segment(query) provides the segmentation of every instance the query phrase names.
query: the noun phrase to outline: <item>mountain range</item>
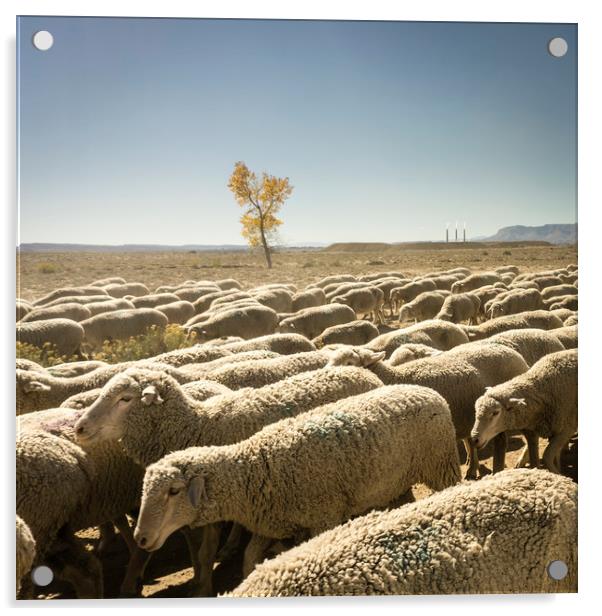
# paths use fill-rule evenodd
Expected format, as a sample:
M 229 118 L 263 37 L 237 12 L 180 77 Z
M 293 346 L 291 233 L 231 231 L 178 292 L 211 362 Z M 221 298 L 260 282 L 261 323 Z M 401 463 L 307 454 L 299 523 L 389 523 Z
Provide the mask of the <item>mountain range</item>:
M 504 227 L 498 230 L 496 234 L 488 237 L 483 237 L 471 238 L 472 241 L 544 241 L 554 244 L 572 244 L 577 242 L 577 223 L 571 224 L 549 224 L 538 226 L 525 226 L 519 225 Z

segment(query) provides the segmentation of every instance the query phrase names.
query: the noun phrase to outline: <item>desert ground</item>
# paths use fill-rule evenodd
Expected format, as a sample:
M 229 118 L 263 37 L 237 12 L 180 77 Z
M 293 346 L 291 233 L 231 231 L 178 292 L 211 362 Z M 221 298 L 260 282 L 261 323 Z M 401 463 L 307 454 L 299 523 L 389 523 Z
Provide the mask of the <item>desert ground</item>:
M 327 249 L 278 251 L 274 256 L 274 267 L 270 271 L 266 267 L 262 253 L 246 251 L 234 252 L 80 252 L 44 253 L 27 252 L 17 256 L 17 296 L 27 300 L 33 300 L 59 287 L 84 285 L 93 280 L 111 276 L 121 276 L 127 280 L 144 283 L 152 290 L 161 285 L 173 285 L 188 280 L 236 278 L 245 288 L 274 282 L 293 283 L 300 288 L 330 274 L 364 274 L 399 270 L 409 276 L 461 266 L 480 272 L 509 264 L 518 266 L 521 272 L 539 271 L 563 267 L 570 263 L 577 263 L 577 250 L 575 246 L 512 244 L 450 244 L 399 249 L 375 246 L 338 245 Z M 187 549 L 181 533 L 174 533 L 147 566 L 142 597 L 184 597 L 188 595 L 193 568 L 184 567 L 174 572 L 178 565 L 189 561 Z M 103 558 L 105 598 L 116 597 L 125 571 L 127 552 L 118 534 L 107 555 Z M 222 593 L 232 589 L 241 581 L 242 552 L 232 560 L 218 565 L 214 577 L 216 593 Z M 70 586 L 54 581 L 39 598 L 74 598 L 74 592 Z M 517 462 L 524 442 L 517 436 L 510 439 L 506 464 L 510 469 Z M 480 454 L 482 474 L 491 473 L 492 451 L 489 446 Z M 94 549 L 99 540 L 96 528 L 79 533 L 87 540 L 89 549 Z M 576 480 L 576 453 L 572 449 L 564 463 L 569 473 Z M 414 496 L 417 500 L 431 493 L 424 485 L 414 488 Z
M 386 246 L 342 244 L 321 250 L 293 250 L 278 252 L 273 256 L 274 268 L 267 270 L 262 252 L 103 252 L 23 253 L 17 257 L 17 296 L 29 301 L 62 286 L 74 286 L 86 284 L 93 280 L 110 276 L 120 276 L 129 281 L 142 282 L 152 289 L 165 284 L 175 285 L 188 279 L 217 279 L 231 277 L 238 279 L 245 287 L 276 282 L 296 284 L 300 288 L 327 275 L 342 273 L 356 275 L 397 270 L 411 275 L 461 266 L 480 271 L 508 264 L 516 265 L 523 272 L 551 269 L 578 262 L 576 246 L 560 245 L 530 245 L 522 243 L 472 244 L 468 249 L 459 242 L 411 249 Z

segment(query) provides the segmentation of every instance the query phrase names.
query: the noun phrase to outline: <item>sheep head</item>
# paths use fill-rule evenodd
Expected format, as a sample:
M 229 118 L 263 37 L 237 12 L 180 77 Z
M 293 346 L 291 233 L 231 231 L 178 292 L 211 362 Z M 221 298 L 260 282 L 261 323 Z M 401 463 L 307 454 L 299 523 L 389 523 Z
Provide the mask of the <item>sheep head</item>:
M 385 352 L 379 352 L 360 347 L 343 347 L 332 352 L 327 365 L 334 366 L 352 366 L 368 368 L 385 358 Z
M 91 442 L 99 440 L 116 440 L 123 437 L 127 415 L 135 409 L 163 404 L 164 399 L 161 392 L 166 386 L 164 382 L 166 375 L 158 372 L 133 368 L 116 375 L 107 382 L 100 392 L 99 396 L 86 411 L 75 425 L 76 438 L 81 443 Z
M 190 471 L 185 464 L 169 461 L 172 456 L 168 456 L 148 467 L 144 479 L 141 506 L 134 537 L 140 548 L 150 551 L 158 550 L 172 533 L 185 526 L 193 525 L 197 526 L 205 523 L 203 513 L 204 509 L 210 510 L 212 503 L 208 496 L 208 489 L 207 475 L 201 470 Z M 198 451 L 197 447 L 189 451 Z
M 47 408 L 52 405 L 47 404 L 46 401 L 53 389 L 52 386 L 53 378 L 47 374 L 30 370 L 23 370 L 17 369 L 16 374 L 16 410 L 18 415 Z

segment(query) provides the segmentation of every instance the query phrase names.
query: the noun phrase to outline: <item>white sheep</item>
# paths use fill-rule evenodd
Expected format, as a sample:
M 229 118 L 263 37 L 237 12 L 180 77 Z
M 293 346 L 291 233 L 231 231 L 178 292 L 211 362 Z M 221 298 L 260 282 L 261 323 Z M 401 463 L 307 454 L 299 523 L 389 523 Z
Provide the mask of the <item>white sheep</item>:
M 212 397 L 202 403 L 191 399 L 189 390 L 195 383 L 182 387 L 167 374 L 134 368 L 118 375 L 105 385 L 100 394 L 79 420 L 76 429 L 79 441 L 85 444 L 119 439 L 127 454 L 144 467 L 170 452 L 195 445 L 225 445 L 247 438 L 268 424 L 297 415 L 318 406 L 380 387 L 382 383 L 372 373 L 356 368 L 333 368 L 298 375 L 270 386 L 252 390 L 247 389 Z M 204 549 L 205 560 L 198 565 L 203 571 L 198 579 L 200 593 L 209 595 L 211 591 L 211 572 L 217 544 Z
M 31 531 L 25 522 L 17 514 L 16 519 L 16 591 L 18 595 L 21 586 L 21 582 L 24 576 L 31 570 L 36 554 L 36 543 Z
M 430 291 L 421 293 L 414 299 L 402 306 L 399 315 L 399 320 L 400 324 L 405 321 L 414 320 L 414 322 L 422 321 L 434 318 L 438 313 L 446 299 L 446 295 L 440 291 Z
M 486 285 L 492 285 L 496 283 L 502 282 L 501 276 L 497 273 L 493 272 L 483 272 L 485 273 L 472 274 L 461 280 L 454 283 L 451 289 L 452 293 L 466 293 L 477 289 Z
M 448 406 L 440 395 L 426 388 L 410 386 L 394 386 L 378 388 L 272 424 L 244 441 L 222 447 L 190 448 L 169 455 L 147 468 L 140 511 L 135 536 L 139 546 L 150 551 L 158 549 L 173 531 L 183 526 L 201 526 L 224 520 L 235 520 L 255 534 L 245 552 L 243 574 L 248 574 L 261 556 L 267 540 L 314 535 L 375 507 L 384 507 L 420 481 L 436 491 L 457 483 L 460 478 L 458 455 Z
M 158 305 L 155 307 L 158 311 L 163 313 L 168 319 L 168 323 L 184 324 L 193 316 L 195 312 L 193 304 L 191 302 L 184 300 L 180 300 L 169 303 Z
M 59 318 L 69 319 L 77 322 L 88 318 L 92 315 L 89 309 L 84 305 L 76 303 L 66 303 L 50 307 L 42 306 L 31 311 L 20 320 L 21 323 Z
M 547 469 L 556 473 L 560 472 L 560 452 L 577 430 L 577 349 L 571 349 L 547 355 L 534 364 L 527 372 L 490 389 L 476 401 L 476 418 L 471 434 L 471 439 L 476 448 L 482 448 L 496 435 L 511 430 L 527 430 L 537 436 L 549 439 L 549 443 L 543 455 L 543 461 Z M 531 448 L 530 453 L 531 464 L 537 467 L 536 448 Z
M 105 296 L 108 294 L 104 289 L 96 287 L 63 287 L 53 291 L 50 293 L 32 302 L 32 306 L 38 306 L 47 305 L 56 300 L 60 300 L 66 297 L 83 296 Z
M 562 327 L 563 323 L 557 316 L 545 310 L 535 310 L 509 315 L 499 317 L 474 326 L 464 326 L 464 330 L 471 341 L 480 340 L 484 339 L 501 332 L 513 329 L 535 328 L 547 330 Z
M 319 288 L 315 288 L 295 293 L 292 298 L 291 312 L 297 312 L 305 308 L 323 305 L 326 303 L 326 297 L 323 290 Z
M 500 295 L 493 300 L 487 309 L 485 309 L 486 315 L 493 319 L 506 315 L 517 314 L 522 312 L 538 310 L 543 308 L 543 303 L 542 296 L 539 290 L 533 289 L 516 289 Z
M 28 344 L 38 347 L 42 347 L 46 344 L 50 344 L 60 356 L 70 356 L 74 354 L 80 354 L 80 347 L 84 338 L 84 328 L 81 324 L 69 319 L 59 318 L 52 319 L 35 321 L 24 323 L 18 323 L 16 327 L 16 336 L 17 342 Z
M 316 346 L 304 336 L 297 334 L 284 334 L 276 333 L 265 336 L 257 337 L 250 340 L 230 342 L 226 343 L 223 347 L 226 351 L 237 353 L 254 350 L 265 350 L 274 352 L 283 355 L 287 355 L 316 350 Z
M 273 333 L 278 325 L 278 317 L 276 312 L 270 308 L 257 304 L 257 306 L 250 306 L 224 311 L 214 315 L 206 321 L 197 323 L 188 327 L 189 331 L 194 332 L 200 341 L 204 341 L 223 336 L 241 336 L 244 340 Z
M 444 352 L 427 345 L 412 343 L 403 344 L 394 351 L 388 360 L 388 364 L 391 366 L 395 366 L 400 365 L 426 357 L 430 357 L 438 355 Z
M 346 305 L 332 303 L 327 305 L 308 308 L 302 310 L 294 315 L 280 321 L 278 328 L 279 333 L 296 333 L 301 334 L 310 339 L 314 339 L 329 327 L 345 323 L 356 320 L 356 315 L 352 308 Z
M 541 471 L 512 470 L 485 478 L 479 482 L 466 482 L 397 509 L 373 512 L 330 530 L 260 565 L 228 596 L 239 597 L 382 595 L 418 595 L 500 593 L 540 593 L 577 592 L 577 485 L 569 479 Z M 548 573 L 549 563 L 559 559 L 567 564 L 567 576 L 556 581 Z
M 139 297 L 140 296 L 149 295 L 150 291 L 147 286 L 142 283 L 137 283 L 132 283 L 118 284 L 110 284 L 103 287 L 107 294 L 115 298 L 121 298 L 128 295 Z
M 380 324 L 384 323 L 383 304 L 384 306 L 384 292 L 376 287 L 367 287 L 360 289 L 352 289 L 341 295 L 335 296 L 331 301 L 335 304 L 349 305 L 358 317 L 371 317 L 374 322 Z
M 468 321 L 469 324 L 476 323 L 480 308 L 480 301 L 479 297 L 471 293 L 456 293 L 446 297 L 439 311 L 434 318 L 437 320 L 442 320 L 457 323 Z
M 164 314 L 153 308 L 138 308 L 131 310 L 120 310 L 102 313 L 85 320 L 80 323 L 85 333 L 85 342 L 90 346 L 101 346 L 105 341 L 120 340 L 143 334 L 152 326 L 163 328 L 168 324 L 168 319 Z
M 327 345 L 336 344 L 362 345 L 379 336 L 379 329 L 373 324 L 367 321 L 362 320 L 352 321 L 353 322 L 333 326 L 326 329 L 317 337 L 313 339 L 313 343 L 317 348 L 321 348 Z

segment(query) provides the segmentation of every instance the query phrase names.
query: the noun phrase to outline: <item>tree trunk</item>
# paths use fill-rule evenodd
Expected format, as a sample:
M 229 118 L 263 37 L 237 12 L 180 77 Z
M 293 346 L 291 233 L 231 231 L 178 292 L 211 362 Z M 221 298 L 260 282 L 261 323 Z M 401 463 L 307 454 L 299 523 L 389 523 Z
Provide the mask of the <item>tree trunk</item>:
M 263 220 L 260 221 L 260 226 L 261 238 L 268 269 L 272 268 L 271 254 L 264 231 L 263 224 Z

